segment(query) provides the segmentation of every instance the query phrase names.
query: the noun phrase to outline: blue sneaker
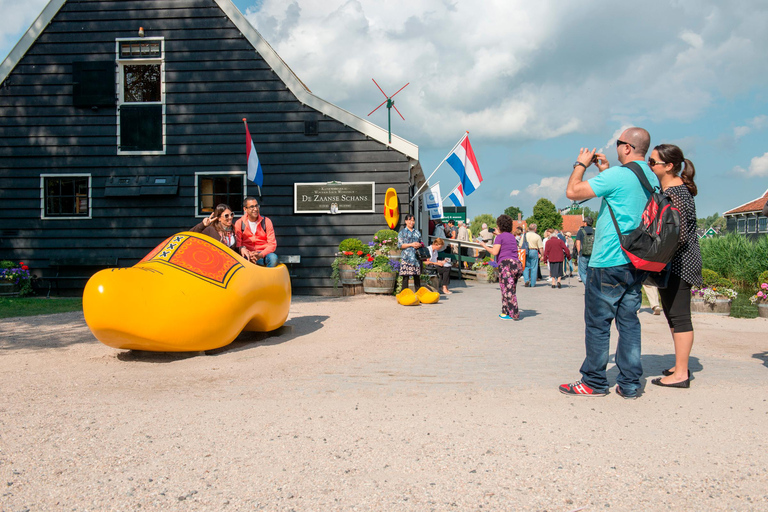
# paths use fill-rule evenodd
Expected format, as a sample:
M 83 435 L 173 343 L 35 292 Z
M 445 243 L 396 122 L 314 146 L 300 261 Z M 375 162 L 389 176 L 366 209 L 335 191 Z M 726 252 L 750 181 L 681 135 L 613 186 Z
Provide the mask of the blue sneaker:
M 499 317 L 500 318 L 504 320 L 510 320 L 513 318 L 507 314 L 500 314 Z

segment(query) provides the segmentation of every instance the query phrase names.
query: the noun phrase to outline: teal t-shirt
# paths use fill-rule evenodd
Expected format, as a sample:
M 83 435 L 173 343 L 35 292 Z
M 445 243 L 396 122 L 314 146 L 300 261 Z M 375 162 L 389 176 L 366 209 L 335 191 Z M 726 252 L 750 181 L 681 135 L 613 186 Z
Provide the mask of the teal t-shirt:
M 623 265 L 630 263 L 628 258 L 621 249 L 620 242 L 609 211 L 606 202 L 610 203 L 622 234 L 628 234 L 640 224 L 642 213 L 649 197 L 649 193 L 643 188 L 636 176 L 631 170 L 621 166 L 613 166 L 600 173 L 588 181 L 594 193 L 599 197 L 603 198 L 595 227 L 595 237 L 593 251 L 589 261 L 589 266 L 602 268 Z M 644 161 L 637 161 L 653 187 L 659 187 L 659 183 L 657 178 Z

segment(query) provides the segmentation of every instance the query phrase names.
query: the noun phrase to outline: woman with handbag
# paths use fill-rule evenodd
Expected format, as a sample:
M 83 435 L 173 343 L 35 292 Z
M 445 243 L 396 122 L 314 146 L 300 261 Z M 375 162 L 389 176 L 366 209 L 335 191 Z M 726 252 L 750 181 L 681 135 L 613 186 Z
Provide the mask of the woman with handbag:
M 523 268 L 518 257 L 518 247 L 516 237 L 511 233 L 513 224 L 512 218 L 506 215 L 502 215 L 497 218 L 497 228 L 499 233 L 494 240 L 493 245 L 489 247 L 483 241 L 479 241 L 486 251 L 495 257 L 498 266 L 502 303 L 500 318 L 506 320 L 510 319 L 519 320 L 519 311 L 516 293 L 517 282 L 523 272 Z
M 422 271 L 421 262 L 416 253 L 416 249 L 423 246 L 419 230 L 415 229 L 415 220 L 412 214 L 405 215 L 405 222 L 406 226 L 398 233 L 398 248 L 402 250 L 399 273 L 402 278 L 402 290 L 408 288 L 410 278 L 413 277 L 416 291 L 421 287 L 420 276 Z
M 668 268 L 668 282 L 666 287 L 659 289 L 661 304 L 669 325 L 675 347 L 675 367 L 663 371 L 664 377 L 653 379 L 651 383 L 663 387 L 690 388 L 690 372 L 688 368 L 688 362 L 693 343 L 693 328 L 691 320 L 690 302 L 692 286 L 702 287 L 702 261 L 696 228 L 696 212 L 694 198 L 698 192 L 694 181 L 695 169 L 691 161 L 685 158 L 681 149 L 677 145 L 663 144 L 654 148 L 648 161 L 650 167 L 659 179 L 663 193 L 669 197 L 680 214 L 680 234 L 678 247 Z

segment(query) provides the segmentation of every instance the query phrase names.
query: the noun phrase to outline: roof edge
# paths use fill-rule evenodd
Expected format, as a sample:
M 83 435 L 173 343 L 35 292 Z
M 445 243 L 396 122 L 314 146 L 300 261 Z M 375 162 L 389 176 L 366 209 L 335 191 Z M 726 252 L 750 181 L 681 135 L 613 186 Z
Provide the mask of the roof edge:
M 768 188 L 764 193 L 764 194 L 741 205 L 731 209 L 723 213 L 723 216 L 731 214 L 742 213 L 749 213 L 753 211 L 761 211 L 762 207 L 755 210 L 751 210 L 747 212 L 736 212 L 736 210 L 746 206 L 751 203 L 767 197 L 768 195 Z
M 411 158 L 418 160 L 418 146 L 392 133 L 392 142 L 388 142 L 388 132 L 382 128 L 314 95 L 298 78 L 277 53 L 230 0 L 214 0 L 256 50 L 297 98 L 301 102 L 330 117 Z
M 52 20 L 67 0 L 50 0 L 44 9 L 17 43 L 2 63 L 0 63 L 0 85 L 3 83 L 39 36 Z

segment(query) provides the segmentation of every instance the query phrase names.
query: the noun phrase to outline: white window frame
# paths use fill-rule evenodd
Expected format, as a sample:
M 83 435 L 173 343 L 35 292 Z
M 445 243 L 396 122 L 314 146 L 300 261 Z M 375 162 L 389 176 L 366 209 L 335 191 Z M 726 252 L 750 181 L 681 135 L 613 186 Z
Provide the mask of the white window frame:
M 760 233 L 764 233 L 768 232 L 768 217 L 759 216 L 758 219 L 758 232 Z M 761 230 L 761 226 L 760 228 L 761 221 L 764 226 Z
M 747 218 L 746 231 L 748 233 L 757 233 L 758 229 L 758 220 L 757 216 L 748 216 Z M 754 224 L 753 229 L 750 229 L 750 221 L 754 221 Z
M 745 234 L 746 232 L 746 228 L 747 222 L 745 217 L 741 216 L 736 219 L 737 223 L 736 230 L 737 233 Z
M 199 177 L 233 175 L 242 175 L 243 183 L 243 199 L 248 196 L 247 191 L 247 176 L 245 172 L 241 171 L 215 171 L 213 172 L 195 172 L 194 201 L 195 217 L 200 218 L 208 217 L 211 214 L 199 214 L 197 211 L 197 206 L 199 203 Z M 235 211 L 242 211 L 242 204 L 234 206 L 229 205 L 233 210 L 233 215 Z
M 116 81 L 118 94 L 117 99 L 117 155 L 166 155 L 166 98 L 165 65 L 164 59 L 165 53 L 164 37 L 150 37 L 141 39 L 143 41 L 160 41 L 160 58 L 120 58 L 120 43 L 126 41 L 137 41 L 137 38 L 116 38 Z M 120 109 L 123 104 L 130 105 L 160 105 L 162 110 L 161 118 L 162 120 L 162 150 L 146 151 L 127 151 L 121 150 L 120 121 Z M 124 65 L 140 65 L 142 64 L 160 64 L 161 92 L 161 100 L 158 102 L 143 102 L 139 103 L 131 102 L 125 102 L 124 85 Z
M 40 174 L 40 196 L 41 218 L 43 220 L 86 220 L 92 218 L 92 176 L 88 173 L 73 173 L 65 174 Z M 45 178 L 63 178 L 66 177 L 78 178 L 88 177 L 88 216 L 46 216 Z

